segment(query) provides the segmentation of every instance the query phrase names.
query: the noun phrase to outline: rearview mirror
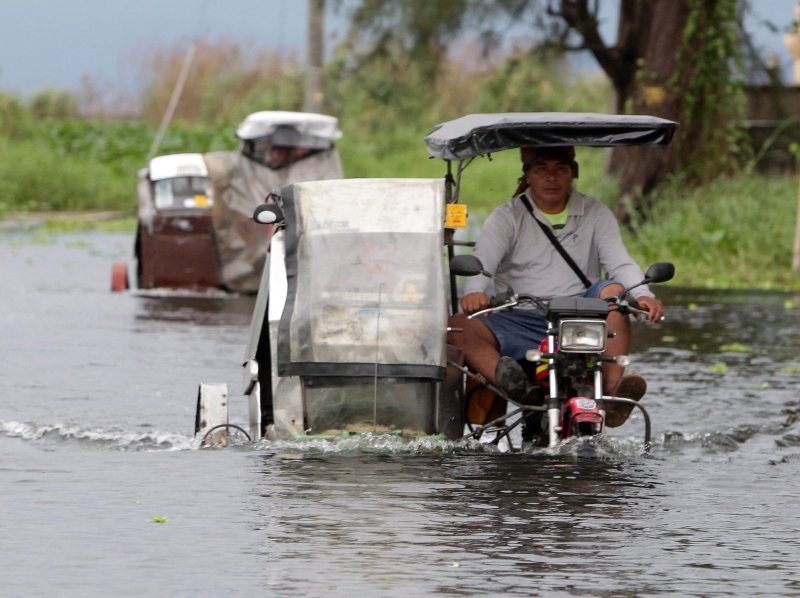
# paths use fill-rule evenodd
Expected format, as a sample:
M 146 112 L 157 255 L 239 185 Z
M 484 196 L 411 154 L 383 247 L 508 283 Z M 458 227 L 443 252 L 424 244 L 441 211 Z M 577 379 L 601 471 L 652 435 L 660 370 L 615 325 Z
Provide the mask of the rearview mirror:
M 284 222 L 284 214 L 281 208 L 276 204 L 262 204 L 257 206 L 253 214 L 253 220 L 258 223 L 263 224 L 274 224 Z
M 450 271 L 454 274 L 462 276 L 474 276 L 483 273 L 483 269 L 482 264 L 478 258 L 470 254 L 454 256 L 450 262 Z
M 675 269 L 673 264 L 669 262 L 658 262 L 649 267 L 645 274 L 645 283 L 657 283 L 669 281 L 674 277 Z

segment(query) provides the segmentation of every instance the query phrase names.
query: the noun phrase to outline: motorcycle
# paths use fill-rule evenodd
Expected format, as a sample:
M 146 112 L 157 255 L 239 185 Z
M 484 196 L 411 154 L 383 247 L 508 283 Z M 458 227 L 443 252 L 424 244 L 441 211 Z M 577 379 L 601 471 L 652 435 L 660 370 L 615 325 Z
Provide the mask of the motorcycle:
M 531 378 L 533 389 L 522 401 L 512 399 L 506 392 L 492 385 L 477 373 L 464 366 L 460 368 L 467 377 L 477 381 L 472 390 L 487 389 L 514 407 L 509 413 L 504 412 L 485 423 L 470 428 L 466 438 L 481 438 L 488 430 L 495 433 L 494 444 L 508 437 L 512 430 L 521 425 L 522 445 L 552 447 L 571 437 L 596 436 L 604 431 L 607 403 L 630 405 L 640 410 L 645 420 L 645 446 L 650 444 L 651 428 L 649 413 L 642 403 L 628 398 L 603 395 L 603 363 L 614 362 L 624 367 L 631 363 L 628 356 L 605 356 L 606 341 L 615 334 L 608 329 L 607 316 L 611 310 L 637 317 L 648 315 L 629 294 L 632 289 L 645 284 L 666 282 L 674 277 L 674 265 L 668 262 L 659 262 L 649 267 L 642 281 L 607 299 L 576 297 L 558 297 L 547 299 L 516 293 L 511 288 L 504 299 L 495 305 L 466 316 L 470 319 L 489 313 L 516 308 L 534 308 L 543 313 L 547 322 L 547 333 L 538 346 L 527 350 L 522 367 Z M 450 261 L 450 271 L 461 276 L 487 275 L 508 287 L 505 281 L 485 271 L 479 259 L 472 255 L 458 255 Z

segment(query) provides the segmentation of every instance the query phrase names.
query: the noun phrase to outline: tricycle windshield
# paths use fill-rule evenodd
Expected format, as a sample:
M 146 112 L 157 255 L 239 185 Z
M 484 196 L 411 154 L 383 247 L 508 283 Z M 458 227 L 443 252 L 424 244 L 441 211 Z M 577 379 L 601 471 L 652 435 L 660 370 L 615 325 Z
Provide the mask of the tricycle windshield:
M 444 185 L 440 179 L 348 179 L 299 183 L 283 188 L 281 194 L 286 215 L 286 263 L 288 295 L 278 334 L 278 368 L 281 375 L 424 378 L 438 379 L 444 376 L 445 356 L 444 334 L 447 315 L 443 258 L 443 225 Z
M 156 209 L 161 210 L 207 209 L 212 206 L 208 177 L 192 176 L 182 176 L 154 181 L 154 198 Z

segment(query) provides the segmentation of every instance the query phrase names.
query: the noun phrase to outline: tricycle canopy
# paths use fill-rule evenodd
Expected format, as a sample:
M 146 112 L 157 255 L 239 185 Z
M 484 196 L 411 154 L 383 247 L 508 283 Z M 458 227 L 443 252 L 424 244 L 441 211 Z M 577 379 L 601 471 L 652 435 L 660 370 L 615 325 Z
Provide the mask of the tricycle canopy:
M 261 227 L 254 227 L 251 219 L 254 210 L 270 193 L 279 191 L 282 186 L 296 182 L 343 178 L 342 164 L 334 141 L 342 137 L 335 117 L 320 114 L 282 111 L 260 111 L 247 116 L 235 131 L 241 142 L 239 150 L 211 152 L 204 155 L 213 189 L 215 201 L 212 217 L 222 279 L 227 289 L 235 292 L 252 293 L 258 290 L 260 276 L 266 256 L 265 230 Z M 272 158 L 272 147 L 290 147 L 291 151 L 275 162 Z
M 198 153 L 182 153 L 157 156 L 151 159 L 146 174 L 152 182 L 170 178 L 194 176 L 197 177 L 208 177 L 208 172 L 202 154 Z
M 642 115 L 614 115 L 594 113 L 541 112 L 537 113 L 498 113 L 472 114 L 439 124 L 425 138 L 429 156 L 446 160 L 465 160 L 475 157 L 524 146 L 542 146 L 575 145 L 605 147 L 620 145 L 669 145 L 679 123 L 657 117 Z
M 236 136 L 243 141 L 264 138 L 269 138 L 276 145 L 318 149 L 328 149 L 332 142 L 341 138 L 342 134 L 338 127 L 338 118 L 321 114 L 284 111 L 261 111 L 249 115 L 238 127 L 236 131 Z

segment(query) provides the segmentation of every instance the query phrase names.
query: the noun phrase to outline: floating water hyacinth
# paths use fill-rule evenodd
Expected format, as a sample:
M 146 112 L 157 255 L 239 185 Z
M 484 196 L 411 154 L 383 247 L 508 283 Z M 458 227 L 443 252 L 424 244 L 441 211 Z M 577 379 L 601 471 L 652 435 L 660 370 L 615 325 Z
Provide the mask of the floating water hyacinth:
M 725 352 L 737 352 L 748 353 L 753 351 L 752 347 L 738 343 L 731 343 L 720 346 L 720 351 Z
M 169 518 L 165 516 L 159 515 L 155 515 L 150 518 L 150 522 L 153 523 L 160 524 L 164 524 L 169 522 Z

